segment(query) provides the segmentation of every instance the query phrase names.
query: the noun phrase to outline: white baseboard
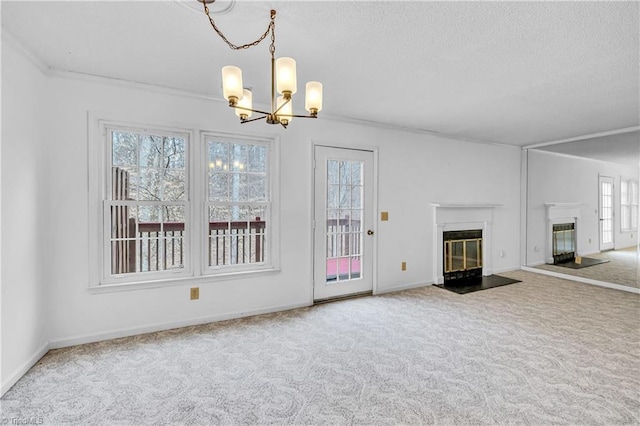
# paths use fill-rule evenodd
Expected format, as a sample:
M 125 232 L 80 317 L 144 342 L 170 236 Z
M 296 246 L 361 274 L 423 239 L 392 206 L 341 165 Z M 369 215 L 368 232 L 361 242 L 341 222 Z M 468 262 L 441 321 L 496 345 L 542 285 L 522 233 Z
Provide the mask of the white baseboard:
M 35 353 L 14 372 L 6 381 L 1 384 L 0 391 L 0 398 L 15 385 L 50 349 L 50 342 L 45 342 L 41 347 L 37 349 Z
M 399 286 L 389 287 L 382 289 L 377 289 L 374 294 L 377 295 L 394 292 L 406 290 L 423 287 L 432 285 L 434 282 L 420 282 L 418 283 L 405 284 Z
M 103 333 L 83 335 L 70 338 L 66 338 L 52 339 L 49 348 L 54 349 L 120 338 L 185 327 L 245 317 L 265 314 L 295 309 L 310 306 L 307 302 L 298 304 L 273 306 L 245 312 L 236 312 L 210 316 L 193 319 L 163 323 L 117 330 Z
M 509 272 L 513 271 L 520 270 L 520 266 L 518 265 L 514 266 L 511 266 L 503 268 L 493 270 L 493 274 L 498 274 L 506 272 Z
M 623 285 L 600 281 L 587 278 L 559 273 L 545 270 L 541 269 L 537 269 L 525 266 L 521 266 L 521 270 L 551 276 L 558 278 L 575 281 L 597 286 L 615 289 L 632 293 L 640 294 L 640 288 L 637 288 Z

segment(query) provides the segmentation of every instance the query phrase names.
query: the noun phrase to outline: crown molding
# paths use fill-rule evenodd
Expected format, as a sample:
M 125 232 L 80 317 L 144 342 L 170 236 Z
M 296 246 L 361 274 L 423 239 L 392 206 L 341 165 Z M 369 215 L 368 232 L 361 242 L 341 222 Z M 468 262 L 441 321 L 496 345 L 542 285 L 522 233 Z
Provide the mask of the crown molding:
M 49 75 L 56 78 L 105 84 L 148 91 L 163 94 L 167 94 L 210 101 L 228 103 L 224 99 L 215 96 L 183 89 L 141 82 L 137 81 L 80 72 L 50 68 Z
M 520 150 L 521 146 L 512 145 L 503 143 L 472 138 L 445 133 L 435 131 L 416 127 L 410 127 L 381 122 L 373 121 L 357 118 L 337 116 L 330 114 L 323 114 L 323 116 L 333 121 L 379 128 L 404 132 L 431 136 L 450 140 L 494 146 L 498 147 L 516 149 Z
M 594 139 L 594 138 L 610 136 L 620 134 L 631 133 L 640 130 L 640 126 L 633 126 L 629 127 L 594 133 L 563 139 L 538 143 L 524 146 L 523 145 L 522 150 L 530 149 L 559 144 L 584 140 Z
M 534 149 L 537 154 L 547 155 L 572 159 L 592 162 L 597 163 L 614 165 L 618 167 L 627 167 L 632 168 L 636 166 L 629 164 L 620 162 L 608 161 L 600 159 L 587 157 L 571 154 L 551 151 L 539 149 Z
M 45 75 L 50 75 L 52 69 L 35 55 L 35 54 L 22 45 L 5 27 L 2 27 L 0 35 L 2 42 L 8 44 L 21 54 L 27 58 L 35 67 Z
M 48 68 L 47 74 L 52 77 L 117 85 L 118 86 L 139 89 L 159 93 L 198 99 L 222 103 L 226 105 L 227 101 L 220 97 L 188 90 L 116 78 L 58 69 Z M 402 126 L 387 123 L 371 121 L 357 118 L 338 116 L 330 114 L 323 114 L 323 118 L 333 121 L 369 127 L 375 127 L 390 130 L 426 135 L 451 140 L 515 149 L 520 149 L 520 147 L 501 143 L 457 136 L 425 129 Z M 261 105 L 268 109 L 267 104 L 256 104 Z

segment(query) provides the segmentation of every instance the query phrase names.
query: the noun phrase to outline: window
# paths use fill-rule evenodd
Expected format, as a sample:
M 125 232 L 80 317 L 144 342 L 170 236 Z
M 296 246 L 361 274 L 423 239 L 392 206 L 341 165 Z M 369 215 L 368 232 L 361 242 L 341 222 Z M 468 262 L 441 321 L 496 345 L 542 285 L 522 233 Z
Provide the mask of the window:
M 189 208 L 187 147 L 190 135 L 149 130 L 108 127 L 106 131 L 107 149 L 107 160 L 106 199 L 104 203 L 104 238 L 108 247 L 105 251 L 105 277 L 136 274 L 153 275 L 165 271 L 183 272 L 188 261 L 188 212 Z
M 205 215 L 208 219 L 206 226 L 207 234 L 207 265 L 212 270 L 225 269 L 241 269 L 248 266 L 268 265 L 270 257 L 271 211 L 269 180 L 269 145 L 265 143 L 227 140 L 213 135 L 205 135 L 208 175 L 206 209 Z
M 621 230 L 623 231 L 638 230 L 638 220 L 639 210 L 638 206 L 639 202 L 638 185 L 638 181 L 621 179 L 621 192 L 620 196 L 621 212 Z
M 639 190 L 639 186 L 638 181 L 633 181 L 630 183 L 631 215 L 631 229 L 636 230 L 638 229 L 639 219 L 639 197 L 640 199 Z
M 630 219 L 631 215 L 630 210 L 631 210 L 629 194 L 629 181 L 621 180 L 621 193 L 620 197 L 621 207 L 621 229 L 626 230 L 630 229 L 631 225 L 631 221 Z
M 92 285 L 140 284 L 218 276 L 276 269 L 277 261 L 275 216 L 273 209 L 273 166 L 277 151 L 277 142 L 269 139 L 249 138 L 202 132 L 200 149 L 193 146 L 193 130 L 150 128 L 96 120 L 93 139 L 99 139 L 89 147 L 92 160 L 89 164 L 90 190 L 95 204 L 89 225 L 100 232 L 89 241 L 92 248 Z

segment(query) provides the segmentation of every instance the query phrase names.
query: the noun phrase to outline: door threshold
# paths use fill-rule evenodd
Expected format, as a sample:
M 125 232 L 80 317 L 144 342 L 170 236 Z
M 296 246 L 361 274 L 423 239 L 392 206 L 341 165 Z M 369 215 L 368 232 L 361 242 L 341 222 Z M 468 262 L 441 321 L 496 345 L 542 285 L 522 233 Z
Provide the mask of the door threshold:
M 321 299 L 314 300 L 313 305 L 317 305 L 322 304 L 338 301 L 370 296 L 373 294 L 372 290 L 368 291 L 339 296 L 332 297 Z

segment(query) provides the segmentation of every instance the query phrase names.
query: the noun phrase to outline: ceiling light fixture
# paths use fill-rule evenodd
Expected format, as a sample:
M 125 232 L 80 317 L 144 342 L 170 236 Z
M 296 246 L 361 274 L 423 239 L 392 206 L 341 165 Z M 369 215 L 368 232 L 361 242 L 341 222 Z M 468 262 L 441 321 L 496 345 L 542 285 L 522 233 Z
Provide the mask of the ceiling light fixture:
M 296 64 L 294 59 L 286 57 L 275 59 L 275 24 L 276 10 L 270 10 L 270 22 L 266 31 L 254 42 L 238 46 L 231 43 L 217 27 L 209 12 L 208 4 L 214 3 L 216 0 L 197 0 L 204 5 L 204 11 L 208 18 L 212 27 L 215 31 L 232 50 L 248 49 L 259 44 L 270 34 L 271 42 L 269 49 L 271 56 L 271 108 L 269 112 L 253 109 L 252 102 L 252 92 L 243 86 L 241 69 L 235 66 L 226 66 L 222 68 L 223 95 L 240 119 L 241 123 L 245 123 L 265 119 L 268 124 L 281 124 L 285 129 L 294 117 L 307 118 L 317 118 L 318 113 L 322 108 L 322 83 L 316 81 L 306 82 L 306 91 L 305 108 L 310 115 L 299 115 L 293 114 L 292 103 L 292 95 L 297 92 Z M 259 117 L 250 119 L 253 113 L 262 115 Z M 276 90 L 280 95 L 276 99 Z
M 216 0 L 215 3 L 210 3 L 209 5 L 210 13 L 214 15 L 220 15 L 228 13 L 235 7 L 236 0 Z M 177 4 L 182 7 L 200 15 L 202 12 L 202 8 L 200 2 L 195 2 L 192 0 L 172 0 Z

